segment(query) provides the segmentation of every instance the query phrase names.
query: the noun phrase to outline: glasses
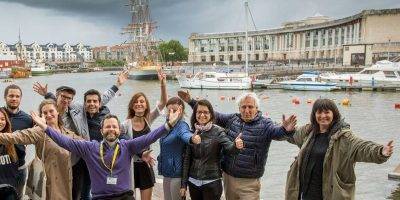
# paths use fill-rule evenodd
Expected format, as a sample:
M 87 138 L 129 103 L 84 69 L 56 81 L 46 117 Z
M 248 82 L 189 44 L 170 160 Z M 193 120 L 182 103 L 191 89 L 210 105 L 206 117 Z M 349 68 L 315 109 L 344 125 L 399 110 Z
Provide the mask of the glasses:
M 73 99 L 73 97 L 66 96 L 62 94 L 61 93 L 60 97 L 65 100 L 70 101 L 74 100 Z
M 211 113 L 208 111 L 196 111 L 197 116 L 198 115 L 203 115 L 201 114 L 205 115 L 209 115 Z

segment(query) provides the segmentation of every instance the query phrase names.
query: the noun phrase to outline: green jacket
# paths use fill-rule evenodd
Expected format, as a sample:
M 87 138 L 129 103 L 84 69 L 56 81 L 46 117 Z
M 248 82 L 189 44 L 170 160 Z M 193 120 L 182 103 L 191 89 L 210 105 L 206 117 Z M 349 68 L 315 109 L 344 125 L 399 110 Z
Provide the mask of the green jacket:
M 322 194 L 324 200 L 350 200 L 355 199 L 355 186 L 356 178 L 354 170 L 355 164 L 357 162 L 371 162 L 380 164 L 387 161 L 388 157 L 383 156 L 382 153 L 383 146 L 370 141 L 362 140 L 352 133 L 349 126 L 342 121 L 339 121 L 337 126 L 332 128 L 331 134 L 332 134 L 325 156 L 323 166 Z M 296 130 L 294 136 L 287 140 L 300 148 L 299 154 L 291 165 L 287 175 L 287 179 L 285 193 L 285 200 L 298 200 L 300 192 L 300 169 L 301 163 L 305 155 L 305 150 L 311 139 L 314 134 L 310 129 L 310 125 L 306 125 Z

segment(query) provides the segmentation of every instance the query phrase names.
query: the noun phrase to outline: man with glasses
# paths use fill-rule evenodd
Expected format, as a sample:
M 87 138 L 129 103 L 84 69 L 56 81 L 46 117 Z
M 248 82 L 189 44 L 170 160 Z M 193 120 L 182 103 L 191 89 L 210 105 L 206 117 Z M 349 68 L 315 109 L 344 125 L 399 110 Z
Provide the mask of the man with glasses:
M 259 99 L 255 93 L 250 92 L 242 94 L 237 101 L 239 113 L 225 114 L 215 112 L 215 123 L 220 126 L 226 129 L 227 135 L 233 142 L 241 133 L 241 138 L 246 145 L 237 155 L 224 154 L 222 162 L 223 177 L 225 194 L 227 200 L 245 199 L 248 200 L 256 200 L 260 199 L 260 190 L 261 188 L 260 179 L 264 173 L 270 144 L 272 140 L 281 140 L 291 134 L 294 129 L 297 122 L 296 116 L 292 115 L 288 118 L 283 117 L 282 122 L 282 126 L 275 125 L 270 119 L 263 116 L 259 109 Z M 193 108 L 197 101 L 191 98 L 188 91 L 178 91 L 178 96 L 186 102 Z
M 83 137 L 86 140 L 91 140 L 89 132 L 90 128 L 88 124 L 88 120 L 87 111 L 84 104 L 73 102 L 73 99 L 76 93 L 74 89 L 68 86 L 62 86 L 56 89 L 56 96 L 52 93 L 47 91 L 47 84 L 43 85 L 37 82 L 33 85 L 34 91 L 48 99 L 55 99 L 57 104 L 57 109 L 61 116 L 64 127 Z M 90 199 L 90 179 L 85 162 L 74 154 L 71 154 L 71 162 L 73 166 L 72 172 L 73 178 L 73 199 L 76 200 L 82 199 L 83 200 Z M 104 92 L 101 96 L 101 105 L 106 105 L 114 97 L 120 86 L 124 84 L 127 79 L 128 73 L 126 70 L 118 74 L 116 84 Z

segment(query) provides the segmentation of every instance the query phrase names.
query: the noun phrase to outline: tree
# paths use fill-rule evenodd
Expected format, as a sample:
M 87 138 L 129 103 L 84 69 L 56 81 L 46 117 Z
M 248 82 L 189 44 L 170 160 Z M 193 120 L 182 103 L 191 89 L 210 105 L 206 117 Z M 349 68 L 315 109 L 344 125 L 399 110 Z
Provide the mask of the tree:
M 167 62 L 186 61 L 187 61 L 188 57 L 188 53 L 187 49 L 184 48 L 179 41 L 175 40 L 171 40 L 169 41 L 160 43 L 159 47 L 158 47 L 164 61 Z

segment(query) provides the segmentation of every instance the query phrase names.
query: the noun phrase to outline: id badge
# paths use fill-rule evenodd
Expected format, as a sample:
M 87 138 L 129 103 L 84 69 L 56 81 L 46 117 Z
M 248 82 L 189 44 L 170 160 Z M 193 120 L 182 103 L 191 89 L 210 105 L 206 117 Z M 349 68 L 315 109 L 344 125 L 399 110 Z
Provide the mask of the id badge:
M 107 175 L 107 185 L 116 185 L 117 183 L 117 178 L 118 177 L 114 176 L 109 175 L 108 177 Z

